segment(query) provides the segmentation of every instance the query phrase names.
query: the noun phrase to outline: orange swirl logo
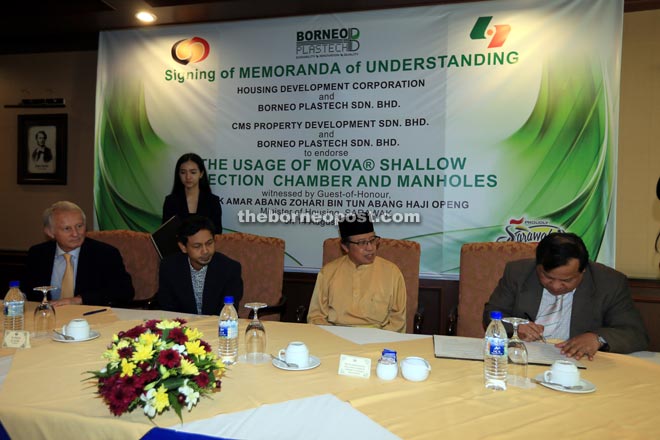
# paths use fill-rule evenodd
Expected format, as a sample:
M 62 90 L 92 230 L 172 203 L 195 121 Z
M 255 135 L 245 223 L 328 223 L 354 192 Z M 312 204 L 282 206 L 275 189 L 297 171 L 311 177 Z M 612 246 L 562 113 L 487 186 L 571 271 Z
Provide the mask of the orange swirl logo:
M 210 47 L 208 43 L 205 39 L 198 37 L 192 37 L 194 38 L 180 40 L 173 45 L 171 50 L 172 58 L 177 62 L 183 65 L 200 62 L 207 58 L 210 52 Z

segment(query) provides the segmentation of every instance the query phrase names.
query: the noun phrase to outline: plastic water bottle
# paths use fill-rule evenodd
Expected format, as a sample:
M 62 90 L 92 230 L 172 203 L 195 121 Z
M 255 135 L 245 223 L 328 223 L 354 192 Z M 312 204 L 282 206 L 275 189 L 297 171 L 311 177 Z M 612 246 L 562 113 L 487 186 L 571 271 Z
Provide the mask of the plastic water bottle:
M 507 368 L 507 350 L 508 340 L 506 330 L 501 320 L 503 314 L 498 311 L 491 311 L 490 314 L 491 321 L 486 331 L 484 341 L 484 379 L 486 388 L 494 390 L 506 390 Z
M 4 318 L 3 322 L 4 326 L 4 330 L 24 330 L 24 313 L 25 295 L 19 290 L 19 281 L 11 281 L 9 284 L 9 289 L 4 299 L 4 308 L 3 310 Z
M 234 305 L 234 300 L 233 296 L 226 296 L 224 299 L 224 306 L 220 313 L 218 333 L 219 344 L 218 355 L 225 365 L 229 365 L 236 362 L 238 347 L 238 315 Z

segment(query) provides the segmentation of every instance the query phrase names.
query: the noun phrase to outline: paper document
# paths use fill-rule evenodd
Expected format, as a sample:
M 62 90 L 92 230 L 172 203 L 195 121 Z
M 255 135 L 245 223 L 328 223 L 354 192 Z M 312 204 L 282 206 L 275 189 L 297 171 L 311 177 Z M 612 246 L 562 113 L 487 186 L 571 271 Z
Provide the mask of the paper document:
M 466 337 L 452 336 L 434 335 L 434 353 L 436 358 L 448 358 L 472 360 L 483 360 L 483 339 Z M 561 354 L 559 349 L 550 343 L 536 342 L 524 342 L 528 352 L 528 364 L 551 365 L 557 360 L 564 359 L 569 359 L 565 355 Z M 586 369 L 586 366 L 574 359 L 570 359 L 579 368 Z

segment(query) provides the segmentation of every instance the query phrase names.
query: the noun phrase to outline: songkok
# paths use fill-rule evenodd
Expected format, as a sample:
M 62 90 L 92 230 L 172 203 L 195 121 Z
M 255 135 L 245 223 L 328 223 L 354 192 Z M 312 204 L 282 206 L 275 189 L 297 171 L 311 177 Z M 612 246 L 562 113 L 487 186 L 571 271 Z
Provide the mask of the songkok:
M 341 238 L 346 239 L 351 236 L 374 232 L 374 228 L 372 222 L 370 221 L 368 213 L 359 213 L 356 215 L 349 215 L 338 223 Z

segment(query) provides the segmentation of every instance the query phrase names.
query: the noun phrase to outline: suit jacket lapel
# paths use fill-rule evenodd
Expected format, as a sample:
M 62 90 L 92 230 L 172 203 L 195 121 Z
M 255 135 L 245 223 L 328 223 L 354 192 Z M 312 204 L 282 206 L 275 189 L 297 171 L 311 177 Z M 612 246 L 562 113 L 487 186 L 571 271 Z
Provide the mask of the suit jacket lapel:
M 536 319 L 543 293 L 543 287 L 540 282 L 536 270 L 536 265 L 530 273 L 525 281 L 522 290 L 524 292 L 529 292 L 529 293 L 520 297 L 520 304 L 519 306 L 523 313 L 518 317 L 525 318 L 524 314 L 526 313 L 533 318 Z
M 208 266 L 204 287 L 202 311 L 205 314 L 214 314 L 219 305 L 224 300 L 220 296 L 224 282 L 224 278 L 222 268 L 220 264 L 220 259 L 216 253 L 212 259 Z
M 184 264 L 183 276 L 180 279 L 181 283 L 180 287 L 181 291 L 185 293 L 185 297 L 184 298 L 186 309 L 192 311 L 191 313 L 197 313 L 196 301 L 195 300 L 195 295 L 192 283 L 192 278 L 189 260 L 187 254 L 181 254 Z
M 593 300 L 595 293 L 595 287 L 590 267 L 588 264 L 583 276 L 583 278 L 576 290 L 573 297 L 570 328 L 570 336 L 577 335 L 590 330 L 588 327 L 592 321 L 591 317 Z

